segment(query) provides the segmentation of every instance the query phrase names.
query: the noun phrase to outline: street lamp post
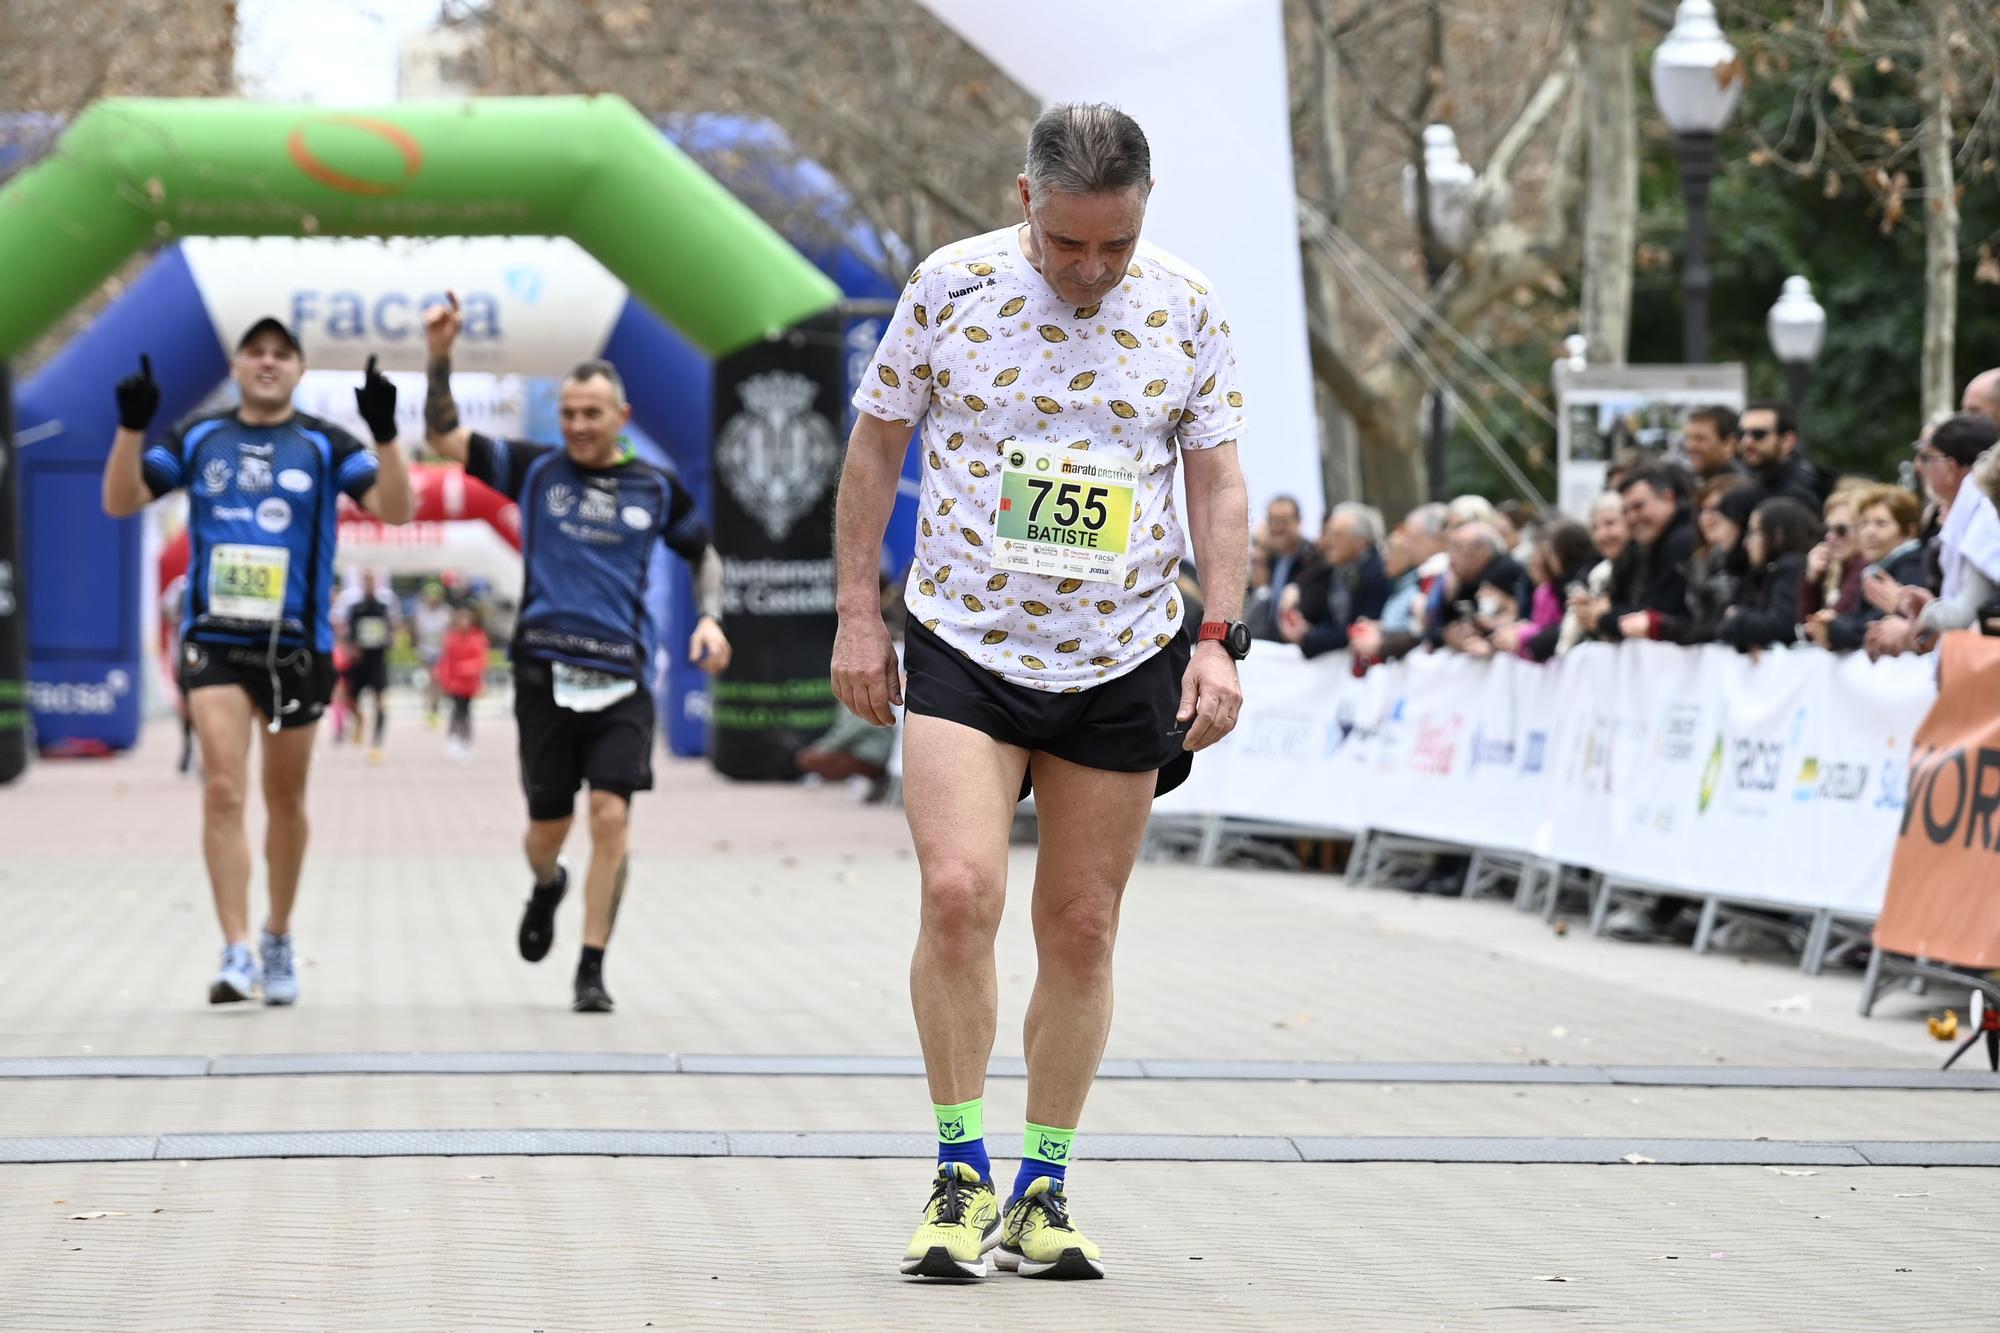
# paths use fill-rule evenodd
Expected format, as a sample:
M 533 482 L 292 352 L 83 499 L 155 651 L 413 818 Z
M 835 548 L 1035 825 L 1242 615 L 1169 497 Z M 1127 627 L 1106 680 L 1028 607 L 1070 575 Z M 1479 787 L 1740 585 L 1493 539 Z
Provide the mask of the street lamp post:
M 1767 315 L 1767 332 L 1772 349 L 1785 369 L 1788 401 L 1794 424 L 1801 423 L 1804 396 L 1811 369 L 1822 349 L 1826 328 L 1826 313 L 1812 294 L 1809 281 L 1804 276 L 1794 275 L 1785 280 L 1781 294 Z
M 1724 74 L 1737 54 L 1720 30 L 1712 0 L 1682 0 L 1676 10 L 1674 26 L 1654 54 L 1651 73 L 1656 102 L 1673 135 L 1687 212 L 1682 274 L 1684 312 L 1683 361 L 1700 365 L 1708 360 L 1708 310 L 1711 279 L 1707 261 L 1707 201 L 1717 162 L 1717 136 L 1730 117 L 1741 90 L 1741 80 Z
M 1415 224 L 1420 216 L 1420 194 L 1428 196 L 1429 241 L 1423 255 L 1428 285 L 1434 290 L 1452 262 L 1470 245 L 1473 230 L 1472 207 L 1475 173 L 1459 154 L 1453 130 L 1448 125 L 1432 124 L 1423 130 L 1423 174 L 1421 193 L 1416 164 L 1406 165 L 1403 174 L 1403 201 L 1406 213 Z M 1446 450 L 1448 430 L 1446 389 L 1437 384 L 1428 395 L 1426 442 L 1426 468 L 1432 500 L 1449 499 Z

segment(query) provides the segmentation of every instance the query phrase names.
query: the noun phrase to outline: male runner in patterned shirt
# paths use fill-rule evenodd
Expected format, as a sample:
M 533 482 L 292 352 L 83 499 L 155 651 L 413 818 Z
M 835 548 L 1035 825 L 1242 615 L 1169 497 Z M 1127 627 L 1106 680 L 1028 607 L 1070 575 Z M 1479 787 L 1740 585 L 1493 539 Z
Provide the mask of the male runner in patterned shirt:
M 1248 506 L 1236 448 L 1243 426 L 1229 327 L 1205 278 L 1139 237 L 1152 184 L 1148 143 L 1132 118 L 1104 105 L 1055 106 L 1034 124 L 1019 188 L 1025 222 L 939 250 L 916 270 L 854 402 L 860 411 L 846 458 L 837 519 L 840 623 L 832 665 L 836 694 L 858 715 L 887 726 L 905 696 L 875 593 L 876 560 L 912 427 L 921 419 L 926 450 L 916 555 L 907 592 L 905 794 L 922 877 L 922 914 L 911 987 L 938 1131 L 939 1162 L 929 1205 L 901 1265 L 907 1275 L 983 1277 L 989 1248 L 1002 1269 L 1055 1278 L 1102 1276 L 1101 1252 L 1070 1222 L 1064 1181 L 1076 1127 L 1110 1027 L 1113 949 L 1120 904 L 1155 795 L 1183 781 L 1192 753 L 1228 734 L 1241 701 L 1235 663 L 1249 643 L 1239 616 L 1247 561 Z M 1041 837 L 1032 910 L 1040 966 L 1023 1036 L 1030 1078 L 1023 1160 L 1004 1210 L 994 1193 L 983 1135 L 983 1082 L 996 1027 L 995 935 L 1002 911 L 1012 808 L 1033 781 Z M 1192 647 L 1175 579 L 1189 544 L 1173 502 L 1176 462 L 1184 466 L 1190 531 L 1213 618 Z

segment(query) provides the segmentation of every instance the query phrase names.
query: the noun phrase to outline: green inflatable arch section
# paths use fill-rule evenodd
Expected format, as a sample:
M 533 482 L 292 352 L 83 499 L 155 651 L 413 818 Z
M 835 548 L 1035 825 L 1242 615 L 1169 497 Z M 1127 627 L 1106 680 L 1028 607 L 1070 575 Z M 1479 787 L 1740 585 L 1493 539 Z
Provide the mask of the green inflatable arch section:
M 738 350 L 836 304 L 840 292 L 830 280 L 618 97 L 482 99 L 339 111 L 219 100 L 109 99 L 95 104 L 70 127 L 49 156 L 0 189 L 0 271 L 8 293 L 0 305 L 0 361 L 16 355 L 139 249 L 186 235 L 360 236 L 567 235 L 585 248 L 636 294 L 713 358 Z

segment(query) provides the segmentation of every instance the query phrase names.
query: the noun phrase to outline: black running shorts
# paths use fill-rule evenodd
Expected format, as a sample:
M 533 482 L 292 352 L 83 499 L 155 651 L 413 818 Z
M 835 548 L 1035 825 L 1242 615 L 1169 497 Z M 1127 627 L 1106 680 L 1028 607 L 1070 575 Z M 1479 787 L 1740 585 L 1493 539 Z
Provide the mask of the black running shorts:
M 1074 694 L 1051 693 L 1013 684 L 979 666 L 913 620 L 906 627 L 904 658 L 906 711 L 962 723 L 1004 743 L 1049 754 L 1082 766 L 1113 772 L 1157 772 L 1156 796 L 1176 788 L 1189 776 L 1193 755 L 1183 748 L 1187 729 L 1176 717 L 1192 648 L 1184 634 L 1178 634 L 1137 668 L 1109 682 Z M 1023 781 L 1022 798 L 1031 790 L 1031 773 Z
M 655 727 L 653 698 L 643 686 L 612 705 L 595 712 L 579 712 L 558 706 L 553 699 L 553 668 L 547 660 L 518 655 L 514 669 L 520 769 L 531 820 L 561 819 L 573 813 L 575 796 L 585 781 L 594 789 L 626 797 L 654 786 L 651 764 Z
M 366 650 L 358 653 L 345 676 L 350 698 L 357 699 L 363 691 L 373 691 L 379 694 L 387 690 L 389 682 L 387 656 L 386 650 Z
M 268 720 L 275 714 L 282 729 L 313 725 L 319 720 L 332 696 L 334 674 L 329 656 L 302 649 L 278 648 L 274 683 L 272 654 L 264 648 L 208 644 L 191 641 L 183 645 L 180 683 L 184 694 L 206 687 L 237 686 L 246 692 L 259 712 Z

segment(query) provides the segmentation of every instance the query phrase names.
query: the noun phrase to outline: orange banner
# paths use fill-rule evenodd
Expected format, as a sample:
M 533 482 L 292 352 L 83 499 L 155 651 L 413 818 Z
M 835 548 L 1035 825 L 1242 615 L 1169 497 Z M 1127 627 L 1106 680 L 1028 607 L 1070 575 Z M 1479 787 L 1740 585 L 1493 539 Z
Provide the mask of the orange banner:
M 1937 699 L 1917 732 L 1911 755 L 1908 791 L 1884 906 L 1874 932 L 1874 944 L 1885 951 L 1971 968 L 2000 968 L 2000 640 L 1969 631 L 1945 635 L 1940 651 L 1940 686 Z

